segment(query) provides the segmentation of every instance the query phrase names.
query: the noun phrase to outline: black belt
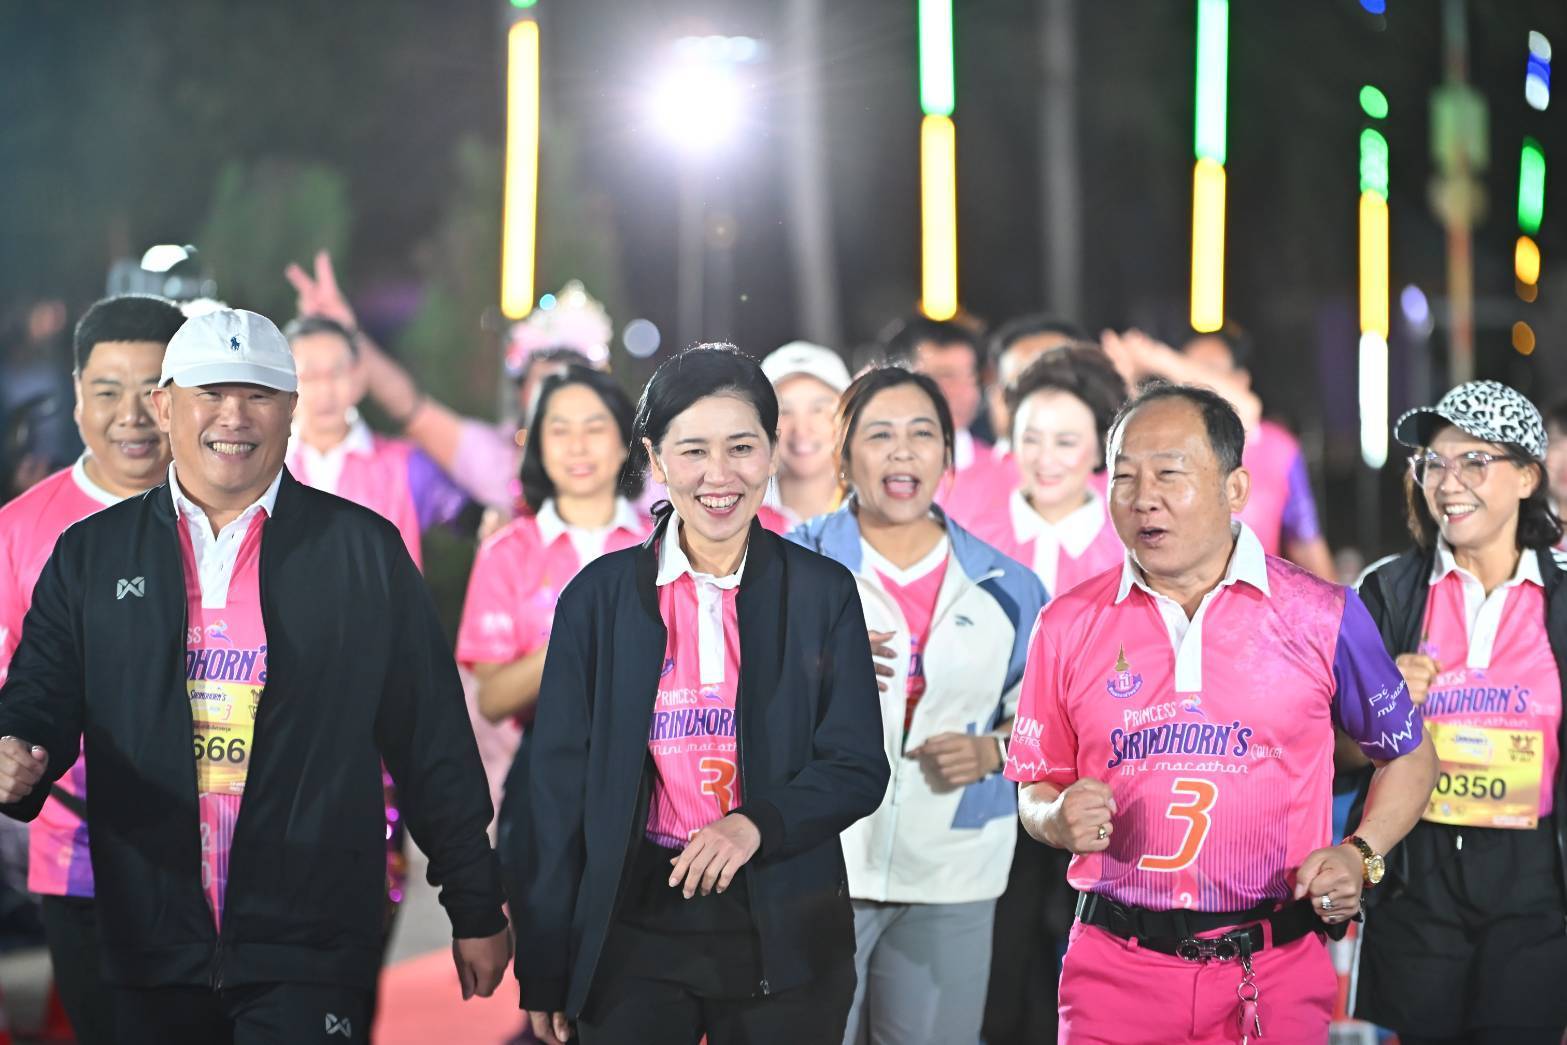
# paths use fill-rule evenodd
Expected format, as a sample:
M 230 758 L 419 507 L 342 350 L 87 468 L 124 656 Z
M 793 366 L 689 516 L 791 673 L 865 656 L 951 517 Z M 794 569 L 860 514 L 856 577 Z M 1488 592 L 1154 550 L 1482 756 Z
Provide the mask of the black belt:
M 1249 957 L 1269 946 L 1263 924 L 1271 925 L 1271 946 L 1279 947 L 1320 931 L 1341 939 L 1349 923 L 1327 926 L 1317 917 L 1308 898 L 1277 908 L 1270 902 L 1242 912 L 1212 913 L 1180 910 L 1158 911 L 1119 903 L 1096 893 L 1086 892 L 1079 895 L 1076 914 L 1078 921 L 1104 929 L 1117 937 L 1136 940 L 1141 947 L 1194 962 L 1213 960 L 1224 962 Z M 1198 939 L 1197 934 L 1231 927 L 1235 929 L 1216 938 Z

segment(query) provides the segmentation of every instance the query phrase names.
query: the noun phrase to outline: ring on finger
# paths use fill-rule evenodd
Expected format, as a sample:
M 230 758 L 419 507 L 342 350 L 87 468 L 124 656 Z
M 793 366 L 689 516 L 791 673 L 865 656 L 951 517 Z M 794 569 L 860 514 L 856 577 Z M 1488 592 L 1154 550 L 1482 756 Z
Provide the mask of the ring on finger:
M 1107 838 L 1108 834 L 1108 825 L 1102 823 L 1097 827 L 1096 839 L 1101 841 Z
M 1331 895 L 1323 895 L 1319 902 L 1320 906 L 1323 911 L 1331 911 L 1334 907 L 1334 903 Z

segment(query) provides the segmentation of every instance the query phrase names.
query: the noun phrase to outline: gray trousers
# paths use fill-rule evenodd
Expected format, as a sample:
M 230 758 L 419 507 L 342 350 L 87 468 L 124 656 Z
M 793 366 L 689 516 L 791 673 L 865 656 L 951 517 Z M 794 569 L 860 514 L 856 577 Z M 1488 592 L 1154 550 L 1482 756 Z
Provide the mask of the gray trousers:
M 971 1045 L 979 1040 L 989 979 L 995 900 L 945 904 L 896 904 L 855 900 L 852 904 L 855 922 L 857 983 L 843 1045 Z

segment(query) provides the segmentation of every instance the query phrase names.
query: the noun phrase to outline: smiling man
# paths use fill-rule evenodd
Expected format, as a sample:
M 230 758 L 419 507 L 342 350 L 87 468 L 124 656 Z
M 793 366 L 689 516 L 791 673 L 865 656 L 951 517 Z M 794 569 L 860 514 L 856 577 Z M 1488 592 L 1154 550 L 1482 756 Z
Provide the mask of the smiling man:
M 74 333 L 76 420 L 86 451 L 74 465 L 51 476 L 0 509 L 0 685 L 5 680 L 35 584 L 60 534 L 70 525 L 110 505 L 158 485 L 166 477 L 169 460 L 167 443 L 155 422 L 149 397 L 158 380 L 166 344 L 186 319 L 174 302 L 148 295 L 122 295 L 99 301 L 84 314 Z M 42 897 L 41 909 L 56 982 L 78 1041 L 86 1045 L 113 1041 L 112 995 L 100 987 L 96 922 L 84 800 L 86 784 L 85 762 L 80 760 L 57 785 L 29 830 L 28 889 Z
M 485 833 L 492 811 L 456 672 L 423 583 L 394 526 L 365 508 L 296 483 L 283 466 L 297 382 L 288 344 L 272 322 L 251 312 L 221 310 L 188 320 L 170 340 L 152 406 L 173 453 L 166 486 L 108 508 L 65 532 L 41 573 L 0 702 L 0 812 L 29 821 L 84 742 L 94 781 L 88 796 L 104 978 L 115 988 L 118 1043 L 305 1042 L 367 1036 L 367 1013 L 381 950 L 384 825 L 381 760 L 403 790 L 403 814 L 429 862 L 454 929 L 454 956 L 465 995 L 492 993 L 510 954 L 496 862 Z
M 1033 838 L 1074 853 L 1067 878 L 1081 894 L 1060 985 L 1061 1042 L 1235 1042 L 1242 1035 L 1284 1041 L 1325 1041 L 1336 984 L 1323 939 L 1359 911 L 1362 888 L 1381 879 L 1382 855 L 1406 834 L 1423 811 L 1435 777 L 1435 759 L 1403 682 L 1358 596 L 1264 552 L 1255 534 L 1232 518 L 1246 503 L 1250 478 L 1240 464 L 1245 432 L 1232 406 L 1212 390 L 1156 383 L 1123 408 L 1109 435 L 1111 515 L 1128 555 L 1124 563 L 1049 603 L 1033 634 L 1006 772 L 1020 787 L 1020 817 Z M 1379 767 L 1356 834 L 1334 846 L 1329 834 L 1334 726 L 1343 729 Z

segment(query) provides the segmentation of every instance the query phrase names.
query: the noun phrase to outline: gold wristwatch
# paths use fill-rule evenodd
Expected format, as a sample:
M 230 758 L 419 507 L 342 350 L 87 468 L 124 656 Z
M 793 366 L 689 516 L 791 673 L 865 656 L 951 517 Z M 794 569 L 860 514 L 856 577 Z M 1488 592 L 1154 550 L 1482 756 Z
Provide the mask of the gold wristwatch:
M 1366 885 L 1374 886 L 1382 881 L 1386 870 L 1384 857 L 1380 854 L 1376 853 L 1368 843 L 1357 835 L 1353 835 L 1345 839 L 1346 843 L 1353 845 L 1360 853 L 1363 863 L 1363 875 Z

